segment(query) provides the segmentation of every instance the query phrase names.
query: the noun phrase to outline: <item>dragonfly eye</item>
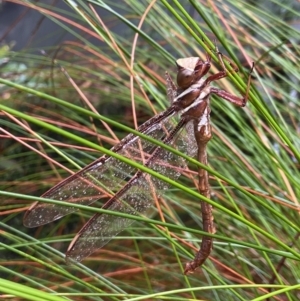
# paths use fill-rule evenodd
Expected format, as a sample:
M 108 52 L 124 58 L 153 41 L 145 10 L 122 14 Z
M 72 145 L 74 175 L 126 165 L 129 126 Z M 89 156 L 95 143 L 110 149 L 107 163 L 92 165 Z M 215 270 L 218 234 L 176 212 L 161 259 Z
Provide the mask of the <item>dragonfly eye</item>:
M 195 77 L 195 73 L 194 70 L 187 69 L 179 66 L 178 65 L 177 82 L 178 86 L 181 88 L 188 88 L 193 82 Z
M 203 63 L 199 57 L 189 57 L 187 58 L 182 58 L 177 60 L 176 63 L 178 68 L 177 79 L 177 83 L 180 89 L 181 88 L 185 89 L 191 86 L 197 79 L 200 68 L 203 64 Z

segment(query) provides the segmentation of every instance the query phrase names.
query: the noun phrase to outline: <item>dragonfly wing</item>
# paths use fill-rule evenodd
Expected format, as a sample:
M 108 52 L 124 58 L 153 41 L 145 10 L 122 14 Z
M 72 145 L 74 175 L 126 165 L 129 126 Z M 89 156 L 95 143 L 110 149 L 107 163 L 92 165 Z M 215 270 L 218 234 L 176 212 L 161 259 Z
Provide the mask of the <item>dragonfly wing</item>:
M 108 197 L 111 195 L 109 191 L 114 184 L 117 189 L 119 186 L 121 181 L 126 178 L 126 173 L 130 174 L 131 170 L 131 167 L 111 157 L 103 156 L 91 165 L 71 176 L 42 195 L 42 197 L 81 205 L 88 205 L 102 198 Z M 26 213 L 24 217 L 24 225 L 28 227 L 36 227 L 51 222 L 60 218 L 77 210 L 74 206 L 66 206 L 55 204 L 51 204 L 38 202 L 32 205 Z
M 94 215 L 83 227 L 70 244 L 66 257 L 68 264 L 74 260 L 79 262 L 109 242 L 116 235 L 134 222 L 133 219 L 103 213 Z M 104 208 L 112 211 L 134 215 L 147 214 L 147 210 L 153 205 L 154 194 L 162 194 L 169 186 L 169 184 L 147 174 L 138 172 L 122 189 L 122 194 L 118 193 L 117 196 L 108 201 Z M 177 179 L 186 167 L 186 163 L 184 159 L 161 148 L 158 154 L 150 163 L 148 167 L 164 175 L 173 180 Z M 192 130 L 192 124 L 190 123 L 171 142 L 176 142 L 176 148 L 190 156 L 194 156 L 197 150 L 196 142 Z
M 129 165 L 115 158 L 105 155 L 84 168 L 80 171 L 64 180 L 42 195 L 42 197 L 65 202 L 72 204 L 89 205 L 103 198 L 109 198 L 117 192 L 126 183 L 126 179 L 130 179 L 135 173 L 136 169 Z M 24 217 L 24 225 L 28 227 L 36 227 L 53 221 L 73 212 L 77 211 L 76 207 L 37 202 L 29 208 Z M 147 153 L 151 152 L 154 146 L 146 140 L 143 140 L 133 134 L 129 134 L 116 146 L 112 150 L 126 157 L 141 163 L 147 158 Z M 162 119 L 164 112 L 150 119 L 140 127 L 141 131 L 156 139 L 161 140 L 171 128 L 173 124 L 169 119 L 172 115 Z
M 74 260 L 79 262 L 97 250 L 105 245 L 115 236 L 120 232 L 131 225 L 135 221 L 132 219 L 107 214 L 96 214 L 89 220 L 75 237 L 70 245 L 66 255 L 67 263 L 71 263 Z M 149 191 L 145 189 L 147 185 L 143 177 L 138 179 L 122 197 L 121 199 L 115 199 L 114 201 L 107 209 L 118 212 L 134 215 L 145 214 L 152 205 L 152 197 L 149 197 Z

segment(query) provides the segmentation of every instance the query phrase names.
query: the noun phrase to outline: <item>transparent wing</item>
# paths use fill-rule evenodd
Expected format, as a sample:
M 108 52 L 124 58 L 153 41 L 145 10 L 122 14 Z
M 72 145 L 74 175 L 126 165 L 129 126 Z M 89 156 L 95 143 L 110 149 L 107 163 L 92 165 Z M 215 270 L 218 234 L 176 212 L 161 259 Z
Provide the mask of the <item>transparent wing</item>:
M 134 220 L 107 214 L 96 214 L 89 220 L 75 237 L 69 247 L 66 257 L 69 264 L 72 260 L 79 262 L 89 255 L 109 242 L 116 235 L 134 222 Z M 118 212 L 134 215 L 145 214 L 153 204 L 154 194 L 161 194 L 170 186 L 165 182 L 160 180 L 145 173 L 137 172 L 125 186 L 112 198 L 103 206 L 103 208 Z M 186 163 L 184 159 L 174 154 L 163 149 L 159 148 L 159 150 L 155 156 L 155 160 L 150 160 L 148 167 L 171 179 L 176 180 L 186 167 Z M 177 136 L 173 138 L 170 144 L 176 144 L 176 148 L 190 156 L 194 156 L 197 150 L 197 148 L 193 132 L 193 127 L 190 122 L 185 128 L 181 130 Z M 149 146 L 152 144 L 147 142 L 147 147 L 157 150 L 155 145 Z
M 42 197 L 77 204 L 88 205 L 104 198 L 109 198 L 115 194 L 136 172 L 135 168 L 117 159 L 107 156 L 103 156 L 75 174 L 66 179 L 42 195 Z M 37 202 L 29 208 L 24 217 L 24 225 L 28 227 L 36 227 L 51 222 L 60 218 L 77 210 L 76 208 L 53 204 L 49 204 Z M 141 163 L 145 161 L 153 149 L 154 145 L 145 140 L 141 139 L 137 136 L 130 134 L 111 150 Z M 139 130 L 158 140 L 163 138 L 173 126 L 173 122 L 169 119 L 175 112 L 169 114 L 165 111 L 149 120 L 140 127 Z

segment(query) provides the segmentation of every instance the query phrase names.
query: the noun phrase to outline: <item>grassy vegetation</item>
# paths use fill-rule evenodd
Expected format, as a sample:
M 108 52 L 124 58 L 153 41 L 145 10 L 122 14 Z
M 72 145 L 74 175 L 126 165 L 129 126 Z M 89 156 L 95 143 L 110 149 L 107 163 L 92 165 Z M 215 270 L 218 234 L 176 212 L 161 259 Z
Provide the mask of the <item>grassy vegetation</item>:
M 46 50 L 48 56 L 41 55 L 38 49 L 28 49 L 22 52 L 15 52 L 3 46 L 0 52 L 1 65 L 0 88 L 1 97 L 0 106 L 0 196 L 1 200 L 0 243 L 0 292 L 6 300 L 253 300 L 299 300 L 300 296 L 300 220 L 299 216 L 300 174 L 300 112 L 299 99 L 300 87 L 299 32 L 294 27 L 300 5 L 294 1 L 267 1 L 259 4 L 254 1 L 124 1 L 113 5 L 111 1 L 65 1 L 71 9 L 71 13 L 27 1 L 15 1 L 40 12 L 74 35 L 75 39 Z M 220 69 L 214 51 L 214 38 L 220 50 L 239 66 L 240 71 L 214 84 L 234 94 L 244 93 L 251 62 L 255 62 L 249 103 L 245 108 L 237 108 L 216 96 L 211 99 L 213 137 L 208 146 L 210 179 L 217 232 L 214 236 L 214 248 L 208 261 L 192 275 L 183 276 L 184 263 L 192 259 L 203 235 L 200 208 L 201 197 L 197 192 L 197 161 L 190 159 L 190 173 L 182 176 L 164 195 L 153 202 L 153 211 L 149 218 L 141 218 L 115 238 L 111 242 L 78 265 L 66 266 L 63 256 L 72 238 L 94 212 L 101 212 L 100 207 L 87 206 L 82 210 L 42 227 L 27 230 L 22 223 L 23 213 L 34 200 L 44 200 L 38 197 L 73 172 L 78 170 L 99 157 L 128 133 L 128 127 L 133 129 L 168 106 L 165 88 L 164 71 L 168 71 L 174 78 L 176 73 L 175 59 L 194 55 L 205 59 L 205 51 L 211 52 L 214 62 L 212 73 Z M 60 65 L 66 70 L 69 77 L 61 70 Z

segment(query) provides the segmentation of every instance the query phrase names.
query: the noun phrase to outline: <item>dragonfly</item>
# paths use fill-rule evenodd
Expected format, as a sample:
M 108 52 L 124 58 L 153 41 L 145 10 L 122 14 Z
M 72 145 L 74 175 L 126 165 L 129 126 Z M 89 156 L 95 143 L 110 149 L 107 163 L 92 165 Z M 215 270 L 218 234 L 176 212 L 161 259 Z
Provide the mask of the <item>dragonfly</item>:
M 222 70 L 212 75 L 208 75 L 211 65 L 211 55 L 206 52 L 204 61 L 199 57 L 193 57 L 181 58 L 176 61 L 177 69 L 176 85 L 170 75 L 166 72 L 167 94 L 170 104 L 167 109 L 151 118 L 139 127 L 138 131 L 173 147 L 191 157 L 196 157 L 200 163 L 207 165 L 207 144 L 211 138 L 212 134 L 210 119 L 210 96 L 214 94 L 240 107 L 246 106 L 250 85 L 250 74 L 245 96 L 236 96 L 226 91 L 212 86 L 211 83 L 227 76 L 228 72 L 225 67 L 223 56 L 216 47 L 216 51 Z M 155 195 L 161 195 L 169 188 L 169 184 L 164 181 L 135 168 L 112 156 L 104 155 L 74 174 L 59 183 L 41 196 L 45 198 L 81 205 L 90 205 L 102 199 L 105 201 L 102 209 L 139 216 L 148 214 L 152 206 Z M 115 236 L 133 223 L 134 219 L 103 213 L 97 213 L 92 216 L 75 236 L 71 242 L 66 253 L 66 263 L 79 262 L 107 244 Z M 187 164 L 185 159 L 145 139 L 130 133 L 110 150 L 131 159 L 173 180 L 177 180 L 181 174 L 187 171 Z M 78 210 L 74 207 L 40 202 L 35 202 L 25 213 L 23 222 L 26 227 L 37 227 L 52 222 Z M 200 247 L 193 260 L 185 264 L 184 274 L 191 273 L 204 263 L 211 253 L 213 241 L 210 235 L 216 233 L 213 219 L 212 206 L 205 201 L 201 201 L 201 206 L 203 229 L 208 235 L 204 235 Z M 209 175 L 205 169 L 198 168 L 198 188 L 201 195 L 210 199 Z M 239 70 L 229 58 L 225 57 L 235 73 Z

